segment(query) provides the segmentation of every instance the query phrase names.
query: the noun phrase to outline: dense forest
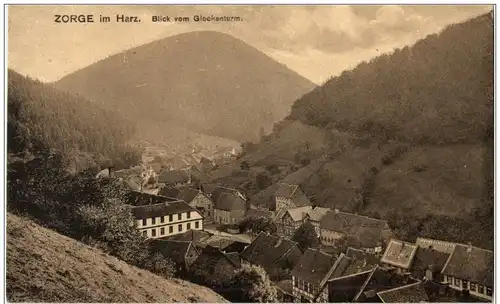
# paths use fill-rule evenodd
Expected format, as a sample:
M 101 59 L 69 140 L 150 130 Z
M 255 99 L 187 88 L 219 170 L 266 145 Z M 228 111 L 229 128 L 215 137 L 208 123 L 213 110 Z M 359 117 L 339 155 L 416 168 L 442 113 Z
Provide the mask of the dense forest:
M 134 124 L 109 110 L 104 110 L 95 103 L 57 90 L 51 86 L 21 75 L 14 71 L 8 69 L 8 152 L 16 154 L 22 152 L 34 153 L 50 149 L 54 149 L 60 152 L 76 171 L 91 166 L 113 165 L 117 167 L 127 167 L 136 163 L 140 160 L 140 151 L 127 142 L 136 131 Z
M 431 35 L 411 46 L 396 50 L 391 54 L 385 54 L 359 65 L 353 70 L 344 72 L 338 77 L 333 78 L 298 100 L 293 106 L 290 118 L 312 125 L 323 127 L 327 126 L 340 130 L 382 139 L 392 139 L 415 143 L 461 143 L 481 141 L 487 134 L 492 135 L 493 121 L 493 34 L 493 15 L 490 13 L 460 24 L 451 25 L 440 33 Z

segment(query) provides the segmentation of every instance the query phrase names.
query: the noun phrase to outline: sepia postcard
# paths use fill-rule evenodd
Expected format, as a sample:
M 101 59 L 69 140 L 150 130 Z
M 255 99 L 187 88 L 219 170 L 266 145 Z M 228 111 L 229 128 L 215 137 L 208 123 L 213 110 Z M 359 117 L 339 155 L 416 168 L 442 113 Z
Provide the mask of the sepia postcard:
M 5 5 L 6 204 L 5 297 L 6 302 L 81 303 L 227 303 L 345 303 L 494 302 L 494 95 L 495 5 L 486 5 L 138 5 L 26 5 Z

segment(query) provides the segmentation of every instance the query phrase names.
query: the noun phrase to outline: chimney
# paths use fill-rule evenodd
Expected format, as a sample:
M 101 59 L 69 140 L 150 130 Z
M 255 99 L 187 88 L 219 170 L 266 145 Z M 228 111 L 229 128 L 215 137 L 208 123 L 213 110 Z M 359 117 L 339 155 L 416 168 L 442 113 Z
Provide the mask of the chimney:
M 339 209 L 334 209 L 334 213 L 337 214 L 339 213 Z
M 472 251 L 472 244 L 473 243 L 469 242 L 468 243 L 467 253 L 471 253 Z
M 114 177 L 114 173 L 113 168 L 114 167 L 110 166 L 108 168 L 109 177 Z
M 366 258 L 363 259 L 363 263 L 362 267 L 366 267 L 367 263 L 367 262 Z

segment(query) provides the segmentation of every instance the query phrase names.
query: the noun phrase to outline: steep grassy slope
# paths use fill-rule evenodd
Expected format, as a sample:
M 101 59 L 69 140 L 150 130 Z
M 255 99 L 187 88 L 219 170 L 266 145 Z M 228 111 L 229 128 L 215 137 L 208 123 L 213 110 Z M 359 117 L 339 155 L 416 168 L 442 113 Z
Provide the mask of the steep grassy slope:
M 91 99 L 104 101 L 107 106 L 137 121 L 143 120 L 156 121 L 172 121 L 181 126 L 211 134 L 235 139 L 239 141 L 258 139 L 260 126 L 270 130 L 274 122 L 279 121 L 289 113 L 291 104 L 298 98 L 315 87 L 313 83 L 285 67 L 251 46 L 229 35 L 208 31 L 201 31 L 182 34 L 170 37 L 114 55 L 65 77 L 56 83 L 57 87 L 86 96 Z
M 35 224 L 28 220 L 8 213 L 7 220 L 7 295 L 9 302 L 99 302 L 103 303 L 124 302 L 149 303 L 168 302 L 201 302 L 218 303 L 227 301 L 212 291 L 204 287 L 176 279 L 168 280 L 148 272 L 129 265 L 117 259 L 69 238 Z

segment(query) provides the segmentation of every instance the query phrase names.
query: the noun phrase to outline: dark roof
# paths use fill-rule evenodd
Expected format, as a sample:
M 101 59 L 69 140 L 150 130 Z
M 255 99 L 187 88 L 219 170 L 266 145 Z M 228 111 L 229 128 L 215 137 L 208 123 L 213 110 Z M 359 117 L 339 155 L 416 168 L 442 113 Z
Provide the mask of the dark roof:
M 444 266 L 450 255 L 450 254 L 442 252 L 427 248 L 418 247 L 411 267 L 411 272 L 418 277 L 422 277 L 425 275 L 425 271 L 429 268 L 433 271 L 441 272 Z
M 178 198 L 187 202 L 188 204 L 192 202 L 194 198 L 200 194 L 205 195 L 199 190 L 187 187 L 180 192 Z
M 170 186 L 164 186 L 166 187 L 162 187 L 159 191 L 159 195 L 167 197 L 176 198 L 178 198 L 181 192 L 181 190 L 177 188 Z
M 293 293 L 292 280 L 280 280 L 282 281 L 274 282 L 273 282 L 276 287 L 277 288 L 282 292 L 289 295 L 293 295 Z
M 269 271 L 273 266 L 276 263 L 289 253 L 294 246 L 298 246 L 297 243 L 287 239 L 262 233 L 260 233 L 244 251 L 240 255 L 241 258 L 252 264 L 258 265 Z
M 211 199 L 214 201 L 218 200 L 222 193 L 229 193 L 235 196 L 238 196 L 244 199 L 244 195 L 239 190 L 232 188 L 222 186 L 218 185 L 209 192 L 210 194 Z
M 417 250 L 418 246 L 414 244 L 398 240 L 392 239 L 389 243 L 380 262 L 399 267 L 406 269 L 410 268 Z
M 159 183 L 172 184 L 183 183 L 187 183 L 189 180 L 189 175 L 185 172 L 181 170 L 173 170 L 169 171 L 164 171 L 159 175 L 158 180 Z
M 156 195 L 142 192 L 138 191 L 129 191 L 125 196 L 126 203 L 129 205 L 135 206 L 139 206 L 157 204 L 161 203 L 168 202 L 176 201 L 177 199 L 160 195 Z
M 411 303 L 428 302 L 429 300 L 426 292 L 424 288 L 420 282 L 388 290 L 377 293 L 378 297 L 385 303 Z
M 358 260 L 362 260 L 366 259 L 367 263 L 371 265 L 375 265 L 379 264 L 380 260 L 375 254 L 368 253 L 362 250 L 356 249 L 357 248 L 348 247 L 348 248 L 346 252 L 346 256 L 357 259 Z
M 203 240 L 207 239 L 212 236 L 212 234 L 208 232 L 200 230 L 192 230 L 192 229 L 183 233 L 171 236 L 167 239 L 171 240 L 184 241 L 188 241 L 193 242 L 194 245 L 198 247 L 205 247 Z
M 362 300 L 367 300 L 370 302 L 377 302 L 374 300 L 378 300 L 376 293 L 386 290 L 392 289 L 413 283 L 417 282 L 419 281 L 415 280 L 408 276 L 402 276 L 393 272 L 387 271 L 377 266 L 375 267 L 371 273 L 367 281 L 364 283 L 359 292 L 353 300 L 355 301 Z
M 192 266 L 196 265 L 201 266 L 205 269 L 210 273 L 214 273 L 214 267 L 220 262 L 226 263 L 234 267 L 236 269 L 241 267 L 240 262 L 233 257 L 235 256 L 230 256 L 221 252 L 220 251 L 210 247 L 206 247 L 208 248 L 202 249 L 201 253 L 198 257 L 194 262 Z
M 239 268 L 240 266 L 241 268 L 241 263 L 240 256 L 238 252 L 228 252 L 224 253 L 226 257 L 230 259 L 233 263 L 233 264 Z
M 259 209 L 253 208 L 249 208 L 251 209 L 248 209 L 245 216 L 249 218 L 250 217 L 254 217 L 256 218 L 261 217 L 268 218 L 272 218 L 273 213 L 271 211 L 263 209 L 257 208 Z
M 324 229 L 338 232 L 350 237 L 358 243 L 352 245 L 358 245 L 368 249 L 379 245 L 382 238 L 383 240 L 383 232 L 386 227 L 388 227 L 387 222 L 388 221 L 371 218 L 365 216 L 342 212 L 328 211 L 323 217 L 320 222 L 321 229 Z
M 225 211 L 240 210 L 246 210 L 247 203 L 239 196 L 232 193 L 226 192 L 221 192 L 216 201 L 214 198 L 214 209 L 225 210 Z
M 298 185 L 288 184 L 284 183 L 280 183 L 278 188 L 275 193 L 276 198 L 277 197 L 283 197 L 287 198 L 292 199 L 296 206 L 299 207 L 304 206 L 308 206 L 312 205 L 308 198 L 307 197 L 301 190 Z
M 169 258 L 178 265 L 185 265 L 185 257 L 189 249 L 192 244 L 193 243 L 185 241 L 163 240 L 152 240 L 153 248 L 154 251 L 159 252 L 164 256 Z
M 442 272 L 445 275 L 451 276 L 466 280 L 490 287 L 493 287 L 494 265 L 494 255 L 492 251 L 479 248 L 473 246 L 469 246 L 457 243 L 453 252 L 446 263 Z
M 372 271 L 365 271 L 359 273 L 343 277 L 328 281 L 327 285 L 329 297 L 329 302 L 332 303 L 342 302 L 343 303 L 352 302 L 363 286 L 366 281 L 368 280 L 371 275 Z
M 155 217 L 161 217 L 167 215 L 180 213 L 190 211 L 198 211 L 183 201 L 176 201 L 174 202 L 170 202 L 151 205 L 140 206 L 132 207 L 131 210 L 133 216 L 137 219 L 143 219 Z
M 355 274 L 372 270 L 376 264 L 370 264 L 364 259 L 360 260 L 353 258 L 347 256 L 341 253 L 337 260 L 336 266 L 329 278 L 329 280 L 334 280 L 342 277 L 354 275 Z
M 318 250 L 312 249 L 308 249 L 302 256 L 299 261 L 293 269 L 291 273 L 293 276 L 309 283 L 318 285 L 328 278 L 335 265 L 336 259 L 331 255 L 325 253 Z

